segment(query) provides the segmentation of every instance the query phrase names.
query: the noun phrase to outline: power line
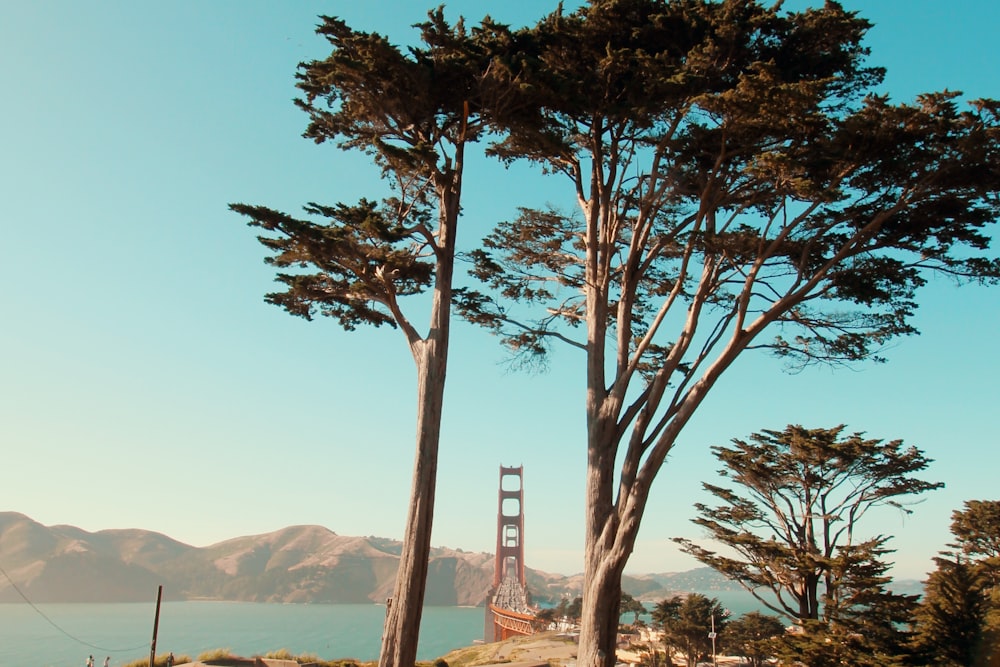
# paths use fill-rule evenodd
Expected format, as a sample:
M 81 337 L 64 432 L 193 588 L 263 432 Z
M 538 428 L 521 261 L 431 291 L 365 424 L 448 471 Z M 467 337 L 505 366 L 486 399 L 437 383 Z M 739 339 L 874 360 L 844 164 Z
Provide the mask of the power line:
M 68 638 L 82 645 L 101 651 L 113 653 L 130 652 L 146 647 L 146 642 L 135 647 L 123 648 L 109 648 L 96 645 L 79 638 L 65 630 L 55 622 L 33 603 L 17 585 L 4 569 L 0 565 L 0 571 L 20 597 L 39 615 L 55 629 Z

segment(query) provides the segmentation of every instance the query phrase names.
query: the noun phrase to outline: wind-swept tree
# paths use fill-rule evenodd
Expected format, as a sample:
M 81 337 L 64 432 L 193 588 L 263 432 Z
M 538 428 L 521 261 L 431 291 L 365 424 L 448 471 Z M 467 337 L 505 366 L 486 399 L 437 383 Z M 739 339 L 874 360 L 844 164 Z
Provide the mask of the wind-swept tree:
M 917 290 L 933 271 L 961 280 L 996 281 L 1000 265 L 989 253 L 989 226 L 997 219 L 1000 182 L 998 103 L 983 100 L 960 109 L 957 92 L 929 93 L 902 105 L 870 92 L 883 73 L 866 65 L 862 39 L 870 24 L 834 2 L 797 13 L 752 0 L 592 0 L 573 13 L 555 12 L 525 34 L 525 75 L 517 92 L 534 100 L 535 116 L 522 117 L 494 152 L 503 160 L 528 160 L 567 182 L 566 199 L 578 210 L 524 208 L 518 218 L 500 226 L 473 257 L 484 289 L 460 293 L 460 307 L 468 318 L 492 328 L 517 355 L 544 355 L 554 341 L 566 342 L 585 356 L 586 447 L 584 601 L 578 662 L 589 667 L 613 664 L 622 572 L 635 543 L 652 484 L 682 431 L 721 377 L 746 350 L 769 349 L 791 363 L 843 364 L 877 357 L 887 340 L 916 332 L 910 320 L 917 306 Z M 563 201 L 550 189 L 548 201 Z
M 768 644 L 768 653 L 782 665 L 808 665 L 812 667 L 851 665 L 858 667 L 899 667 L 912 664 L 913 654 L 907 629 L 912 622 L 917 596 L 897 594 L 889 589 L 888 565 L 879 558 L 886 552 L 879 546 L 883 540 L 873 540 L 842 549 L 835 562 L 837 585 L 835 596 L 823 596 L 824 611 L 820 620 L 809 619 L 797 621 L 792 631 L 773 638 Z
M 467 145 L 479 139 L 502 104 L 503 90 L 511 82 L 503 63 L 506 29 L 487 20 L 469 33 L 461 21 L 450 26 L 438 8 L 420 28 L 422 46 L 403 51 L 378 34 L 355 31 L 338 19 L 324 16 L 317 30 L 333 47 L 329 57 L 300 65 L 297 84 L 304 96 L 296 102 L 310 117 L 306 137 L 368 154 L 381 169 L 391 194 L 379 202 L 363 199 L 355 204 L 307 204 L 304 219 L 262 206 L 234 204 L 230 207 L 263 231 L 259 239 L 272 254 L 265 260 L 277 268 L 284 291 L 268 294 L 266 300 L 308 320 L 317 314 L 332 317 L 349 332 L 362 324 L 400 328 L 416 364 L 417 393 L 416 450 L 408 515 L 394 591 L 387 614 L 379 665 L 403 667 L 414 664 L 428 566 L 444 388 L 448 356 L 454 261 Z M 427 312 L 427 330 L 421 334 L 413 318 L 415 312 Z M 431 300 L 408 302 L 406 298 L 431 290 Z
M 706 483 L 702 486 L 722 503 L 716 507 L 694 504 L 699 516 L 692 521 L 707 530 L 708 536 L 735 554 L 727 557 L 687 539 L 675 538 L 683 550 L 743 586 L 769 608 L 793 621 L 819 620 L 832 620 L 838 611 L 844 615 L 861 603 L 857 597 L 888 582 L 881 558 L 887 538 L 881 536 L 858 542 L 855 533 L 861 520 L 872 507 L 887 505 L 908 513 L 903 499 L 942 486 L 913 477 L 931 463 L 916 447 L 905 447 L 901 440 L 885 441 L 865 438 L 859 433 L 843 436 L 844 425 L 829 429 L 809 429 L 792 425 L 781 431 L 766 430 L 751 435 L 748 440 L 734 440 L 732 447 L 712 446 L 713 453 L 724 464 L 718 475 L 733 481 L 733 488 Z

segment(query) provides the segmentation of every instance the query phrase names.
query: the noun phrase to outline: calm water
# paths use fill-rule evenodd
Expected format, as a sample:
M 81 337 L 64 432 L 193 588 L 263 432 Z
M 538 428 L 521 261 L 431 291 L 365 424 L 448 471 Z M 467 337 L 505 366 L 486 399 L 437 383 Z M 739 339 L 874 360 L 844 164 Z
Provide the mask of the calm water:
M 254 656 L 284 648 L 296 654 L 312 653 L 326 659 L 347 658 L 377 660 L 385 611 L 381 605 L 323 605 L 203 602 L 164 602 L 161 608 L 156 653 L 174 652 L 195 658 L 201 653 L 224 647 L 239 655 Z M 0 667 L 82 667 L 88 655 L 93 655 L 99 667 L 107 655 L 114 666 L 149 656 L 155 603 L 144 604 L 49 604 L 37 605 L 44 616 L 27 604 L 0 604 Z M 423 614 L 418 659 L 432 660 L 455 648 L 467 646 L 483 638 L 484 608 L 426 607 Z M 767 611 L 748 594 L 741 592 L 708 592 L 737 616 L 752 610 Z
M 172 652 L 194 656 L 218 648 L 228 648 L 238 655 L 253 656 L 284 648 L 296 654 L 309 653 L 329 658 L 377 659 L 386 608 L 378 605 L 297 605 L 220 602 L 164 602 L 161 607 L 156 653 Z M 44 604 L 37 607 L 52 623 L 27 604 L 0 604 L 0 667 L 30 667 L 83 666 L 88 655 L 92 654 L 99 666 L 107 655 L 114 666 L 149 656 L 155 603 L 143 604 Z M 483 636 L 484 612 L 483 608 L 427 607 L 423 614 L 418 659 L 434 659 L 457 647 L 468 646 Z

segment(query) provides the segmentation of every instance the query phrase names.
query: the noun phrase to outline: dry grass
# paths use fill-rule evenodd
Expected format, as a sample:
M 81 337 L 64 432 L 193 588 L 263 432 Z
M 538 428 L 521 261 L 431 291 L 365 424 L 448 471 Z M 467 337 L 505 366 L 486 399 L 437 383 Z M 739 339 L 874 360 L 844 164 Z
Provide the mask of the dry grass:
M 149 661 L 148 657 L 127 663 L 122 667 L 149 667 Z M 166 667 L 167 661 L 167 654 L 156 655 L 154 667 Z M 186 655 L 175 655 L 174 661 L 173 665 L 178 665 L 192 661 L 190 657 Z
M 501 642 L 478 645 L 452 651 L 443 657 L 450 667 L 476 667 L 483 665 L 525 661 L 543 661 L 556 666 L 576 661 L 576 644 L 571 640 L 553 633 L 543 633 L 529 636 L 517 637 Z

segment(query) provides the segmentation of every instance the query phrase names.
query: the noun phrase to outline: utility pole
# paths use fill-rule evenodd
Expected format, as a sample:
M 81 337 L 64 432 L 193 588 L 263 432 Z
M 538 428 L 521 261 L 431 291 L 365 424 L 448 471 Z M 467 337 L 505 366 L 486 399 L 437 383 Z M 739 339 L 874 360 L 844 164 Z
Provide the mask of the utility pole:
M 713 667 L 718 667 L 716 649 L 716 640 L 717 634 L 715 630 L 715 617 L 714 612 L 711 616 L 711 632 L 709 633 L 709 637 L 712 642 L 712 651 Z
M 155 612 L 149 664 L 149 667 L 154 667 L 155 662 L 156 646 L 158 627 L 158 622 L 159 618 L 163 586 L 161 584 L 158 589 Z

